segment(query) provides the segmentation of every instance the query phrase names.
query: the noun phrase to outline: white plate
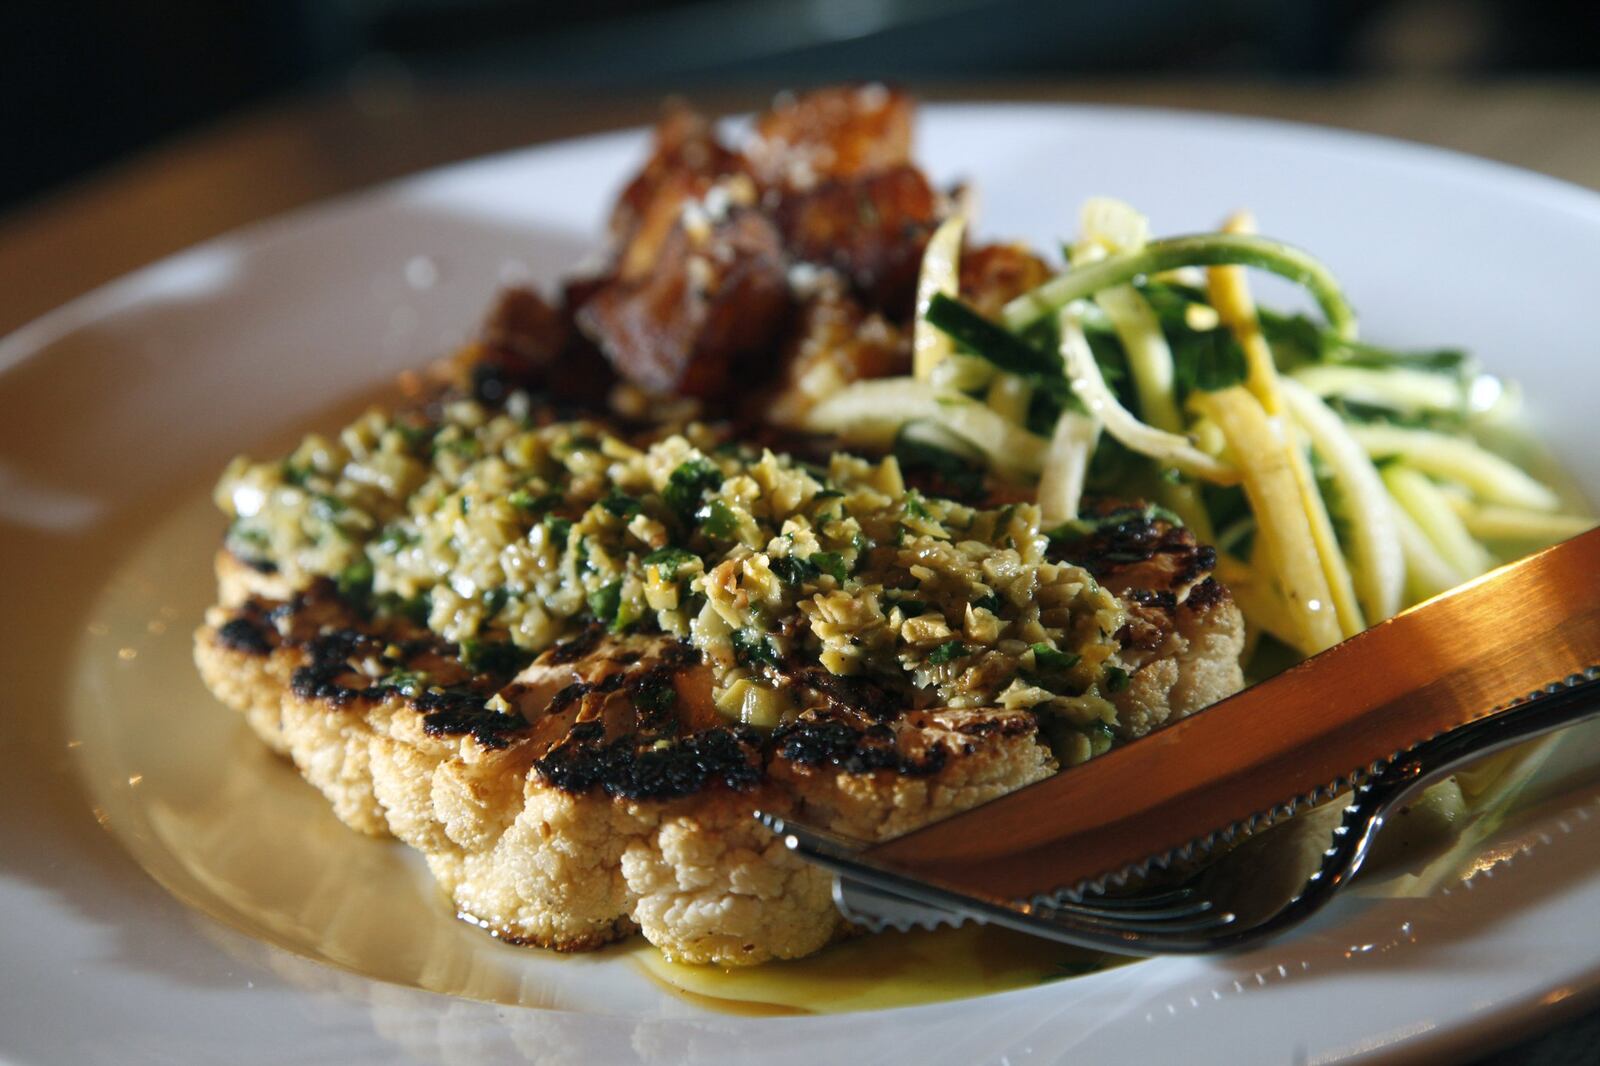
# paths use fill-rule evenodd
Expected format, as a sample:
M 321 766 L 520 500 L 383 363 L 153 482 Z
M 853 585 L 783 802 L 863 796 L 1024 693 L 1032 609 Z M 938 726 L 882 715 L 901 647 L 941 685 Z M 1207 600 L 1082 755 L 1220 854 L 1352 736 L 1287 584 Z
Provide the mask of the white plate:
M 1461 860 L 1443 887 L 1424 898 L 1393 898 L 1377 883 L 1298 936 L 1240 958 L 1156 961 L 981 1000 L 856 1015 L 751 1019 L 703 1011 L 653 990 L 620 958 L 556 970 L 512 951 L 550 1009 L 504 1006 L 370 980 L 278 948 L 305 931 L 261 924 L 257 886 L 193 861 L 181 836 L 250 782 L 252 751 L 223 712 L 195 722 L 193 679 L 157 684 L 144 663 L 174 661 L 197 617 L 213 528 L 196 501 L 226 459 L 242 449 L 265 455 L 305 424 L 331 425 L 332 410 L 466 337 L 499 281 L 556 276 L 594 244 L 610 194 L 643 148 L 637 133 L 593 138 L 449 168 L 211 242 L 91 294 L 0 342 L 0 557 L 5 568 L 0 819 L 0 1055 L 19 1062 L 431 1062 L 516 1058 L 545 1062 L 768 1062 L 1341 1061 L 1457 1052 L 1544 1022 L 1600 985 L 1600 791 L 1575 772 L 1595 746 L 1583 737 L 1563 750 L 1570 788 Z M 1206 228 L 1237 206 L 1251 206 L 1266 231 L 1314 250 L 1343 278 L 1371 336 L 1401 345 L 1458 342 L 1525 384 L 1536 425 L 1591 494 L 1600 486 L 1600 428 L 1596 427 L 1591 265 L 1600 257 L 1600 196 L 1508 168 L 1392 142 L 1278 124 L 1121 109 L 998 106 L 931 108 L 923 120 L 921 156 L 938 179 L 976 178 L 985 207 L 981 231 L 1046 244 L 1073 229 L 1078 202 L 1101 192 L 1139 204 L 1161 233 Z M 320 847 L 377 848 L 401 891 L 418 891 L 402 859 L 352 836 L 331 845 L 306 833 L 303 883 L 314 882 Z M 245 868 L 259 843 L 236 817 L 207 846 Z M 226 921 L 199 916 L 138 871 L 129 852 L 171 889 Z M 162 777 L 198 752 L 208 761 L 199 778 Z M 381 930 L 404 945 L 419 929 L 395 921 Z M 296 882 L 297 864 L 277 862 L 272 878 Z

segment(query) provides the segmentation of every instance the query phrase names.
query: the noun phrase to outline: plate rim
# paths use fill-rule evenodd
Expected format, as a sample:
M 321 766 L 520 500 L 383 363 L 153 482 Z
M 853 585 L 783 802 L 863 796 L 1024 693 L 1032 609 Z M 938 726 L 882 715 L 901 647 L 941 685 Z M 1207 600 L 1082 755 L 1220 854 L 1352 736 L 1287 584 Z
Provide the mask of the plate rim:
M 919 124 L 929 115 L 992 112 L 1081 115 L 1094 118 L 1126 117 L 1138 122 L 1179 122 L 1241 133 L 1256 131 L 1290 136 L 1304 144 L 1322 142 L 1352 155 L 1370 148 L 1434 173 L 1497 187 L 1512 185 L 1519 199 L 1541 202 L 1548 196 L 1565 202 L 1559 205 L 1600 224 L 1600 189 L 1464 150 L 1340 126 L 1276 117 L 1158 105 L 1065 101 L 995 99 L 922 102 L 918 108 Z M 272 239 L 331 215 L 437 182 L 449 182 L 476 169 L 489 169 L 541 155 L 585 150 L 609 143 L 624 144 L 645 139 L 652 127 L 628 125 L 526 145 L 510 147 L 396 176 L 235 225 L 180 250 L 162 255 L 125 273 L 98 284 L 0 336 L 0 378 L 75 327 L 96 320 L 93 310 L 152 274 L 179 262 L 233 243 Z M 743 123 L 752 116 L 748 111 L 719 117 L 719 123 Z

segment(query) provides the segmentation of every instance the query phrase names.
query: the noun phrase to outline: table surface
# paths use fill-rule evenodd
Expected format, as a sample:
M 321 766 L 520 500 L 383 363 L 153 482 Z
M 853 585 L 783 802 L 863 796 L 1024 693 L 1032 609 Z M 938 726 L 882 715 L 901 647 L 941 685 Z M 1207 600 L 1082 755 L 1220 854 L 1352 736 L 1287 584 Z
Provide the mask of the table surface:
M 324 198 L 445 163 L 518 146 L 651 121 L 660 104 L 654 97 L 580 98 L 552 90 L 418 86 L 402 80 L 366 81 L 329 93 L 282 102 L 163 145 L 0 218 L 0 337 L 104 281 L 226 230 Z M 1002 99 L 1132 104 L 1274 117 L 1400 137 L 1493 158 L 1600 190 L 1600 83 L 1520 82 L 1468 85 L 1380 81 L 1330 85 L 1148 82 L 919 88 L 926 99 Z M 1591 1063 L 1600 1035 L 1600 1011 L 1594 1011 L 1493 1056 L 1483 1065 Z M 695 101 L 713 112 L 760 107 L 769 91 L 742 90 L 695 93 Z

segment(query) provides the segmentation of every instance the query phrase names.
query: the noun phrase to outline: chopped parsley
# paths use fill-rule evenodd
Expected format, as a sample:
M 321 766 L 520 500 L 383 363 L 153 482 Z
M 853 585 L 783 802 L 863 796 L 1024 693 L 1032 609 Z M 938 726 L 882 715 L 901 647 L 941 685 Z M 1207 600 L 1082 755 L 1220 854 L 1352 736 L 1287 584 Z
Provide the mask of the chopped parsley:
M 751 666 L 762 664 L 776 668 L 780 665 L 778 657 L 763 633 L 742 629 L 735 629 L 730 636 L 736 660 L 742 665 Z
M 1050 673 L 1066 672 L 1081 662 L 1081 655 L 1063 652 L 1045 643 L 1034 643 L 1031 648 L 1035 657 L 1035 662 L 1039 670 Z
M 380 594 L 373 597 L 371 602 L 375 614 L 386 617 L 407 619 L 419 627 L 427 627 L 432 607 L 431 592 L 425 591 L 417 596 L 407 599 L 392 592 Z
M 587 597 L 587 603 L 596 620 L 614 628 L 619 618 L 621 603 L 621 579 L 616 579 L 590 592 Z
M 1103 754 L 1110 749 L 1115 739 L 1114 734 L 1110 727 L 1103 722 L 1096 721 L 1082 727 L 1081 730 L 1089 742 L 1091 757 L 1095 757 Z
M 514 590 L 509 586 L 502 585 L 486 590 L 483 595 L 483 599 L 486 616 L 491 617 L 495 616 L 510 602 L 520 596 L 520 590 Z
M 400 525 L 392 523 L 384 527 L 376 541 L 377 547 L 383 552 L 390 555 L 396 554 L 404 548 L 412 546 L 418 543 L 420 539 L 416 533 Z
M 661 580 L 670 582 L 675 580 L 680 568 L 699 558 L 693 553 L 681 548 L 667 547 L 649 553 L 641 561 L 646 567 L 655 566 Z
M 413 698 L 423 693 L 427 688 L 430 682 L 430 677 L 426 672 L 407 670 L 403 669 L 392 672 L 384 679 L 384 683 L 399 691 L 402 695 Z
M 775 556 L 770 559 L 769 568 L 787 585 L 798 586 L 821 575 L 821 571 L 813 562 L 794 556 Z
M 565 500 L 562 493 L 555 491 L 544 492 L 536 495 L 523 487 L 508 493 L 507 500 L 515 508 L 537 514 L 541 514 L 557 507 Z
M 280 469 L 281 477 L 287 484 L 299 487 L 305 487 L 312 471 L 307 465 L 299 464 L 287 459 L 282 462 Z
M 614 488 L 599 502 L 606 511 L 619 518 L 628 519 L 640 513 L 642 505 L 640 500 Z
M 939 645 L 930 652 L 927 658 L 930 663 L 937 665 L 948 664 L 969 654 L 966 644 L 958 640 L 952 640 Z
M 408 451 L 426 456 L 431 453 L 432 443 L 439 427 L 429 424 L 415 426 L 402 421 L 397 421 L 392 425 L 404 442 Z
M 701 531 L 710 537 L 724 540 L 733 538 L 738 532 L 738 518 L 723 500 L 713 500 L 711 503 L 699 509 L 694 516 L 698 519 Z
M 558 546 L 565 546 L 572 528 L 572 521 L 558 516 L 548 515 L 543 520 L 543 524 L 548 532 L 550 540 Z
M 246 545 L 264 554 L 271 548 L 270 536 L 264 530 L 243 525 L 243 519 L 235 519 L 229 529 L 227 535 L 230 540 L 240 544 Z
M 476 436 L 463 436 L 441 443 L 435 442 L 435 450 L 445 452 L 466 459 L 477 459 L 481 454 L 482 447 Z
M 337 592 L 341 598 L 354 604 L 364 604 L 370 598 L 374 571 L 371 561 L 363 556 L 345 567 L 338 575 L 335 581 Z
M 486 641 L 470 638 L 460 642 L 460 660 L 468 671 L 476 674 L 485 673 L 500 676 L 511 676 L 527 666 L 534 659 L 534 653 L 507 641 Z
M 821 573 L 832 577 L 842 585 L 848 577 L 848 569 L 841 553 L 826 551 L 812 553 L 809 560 L 809 565 Z
M 1002 600 L 998 594 L 992 593 L 971 600 L 970 605 L 975 609 L 984 609 L 999 617 L 1002 606 Z
M 318 493 L 311 500 L 310 509 L 312 516 L 331 522 L 340 514 L 346 510 L 347 506 L 344 502 L 331 494 L 323 493 Z
M 925 614 L 929 611 L 929 604 L 922 600 L 910 597 L 894 597 L 889 599 L 890 607 L 898 607 L 907 618 L 915 617 Z
M 699 457 L 682 462 L 669 476 L 668 483 L 662 491 L 662 498 L 675 513 L 686 520 L 696 512 L 705 493 L 721 486 L 724 481 L 722 471 L 716 465 L 705 459 Z

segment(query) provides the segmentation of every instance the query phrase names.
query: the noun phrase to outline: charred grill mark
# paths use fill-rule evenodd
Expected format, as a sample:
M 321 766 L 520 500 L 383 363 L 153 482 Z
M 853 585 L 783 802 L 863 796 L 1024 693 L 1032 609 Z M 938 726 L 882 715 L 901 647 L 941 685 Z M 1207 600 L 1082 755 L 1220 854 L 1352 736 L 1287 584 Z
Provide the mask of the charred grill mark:
M 1171 631 L 1171 616 L 1163 610 L 1130 610 L 1128 614 L 1128 620 L 1117 632 L 1117 641 L 1125 651 L 1153 651 L 1161 647 L 1163 642 Z
M 426 716 L 441 714 L 467 714 L 482 711 L 502 718 L 507 716 L 484 710 L 486 696 L 460 687 L 440 690 L 431 690 L 407 699 L 408 705 Z M 398 693 L 393 687 L 386 684 L 368 689 L 368 695 Z
M 1199 612 L 1205 611 L 1228 600 L 1229 596 L 1227 589 L 1213 578 L 1209 577 L 1195 585 L 1184 602 L 1184 606 Z
M 296 638 L 293 631 L 312 620 L 305 612 L 314 605 L 308 596 L 297 596 L 294 600 L 267 608 L 253 601 L 217 630 L 222 644 L 263 655 L 273 650 L 273 629 L 263 619 L 273 619 L 272 625 L 290 630 L 291 636 L 278 639 L 277 647 L 300 652 L 306 660 L 291 673 L 290 690 L 300 699 L 318 701 L 338 709 L 398 699 L 424 717 L 424 731 L 432 736 L 469 735 L 487 748 L 505 748 L 511 737 L 529 726 L 520 716 L 501 714 L 485 709 L 487 678 L 460 677 L 455 683 L 446 683 L 459 673 L 445 666 L 442 671 L 430 670 L 436 686 L 421 692 L 406 691 L 386 677 L 373 681 L 351 662 L 356 658 L 371 657 L 384 664 L 407 666 L 418 660 L 431 659 L 447 664 L 454 660 L 457 646 L 437 639 L 408 638 L 391 647 L 382 637 L 349 628 L 335 628 Z
M 627 646 L 608 653 L 604 630 L 592 626 L 546 652 L 541 662 L 571 664 L 592 679 L 568 684 L 551 697 L 544 714 L 567 713 L 594 696 L 593 719 L 573 722 L 561 740 L 533 765 L 543 782 L 575 794 L 598 789 L 610 796 L 638 800 L 673 800 L 719 784 L 740 792 L 756 787 L 764 779 L 766 759 L 779 755 L 801 765 L 831 766 L 856 775 L 883 771 L 910 777 L 936 774 L 947 765 L 951 752 L 942 744 L 915 743 L 907 751 L 890 723 L 908 712 L 910 697 L 873 678 L 836 676 L 815 665 L 792 664 L 782 676 L 825 707 L 768 735 L 730 723 L 688 734 L 679 707 L 678 676 L 703 660 L 700 651 L 683 642 L 663 640 L 648 653 Z M 231 646 L 291 650 L 305 657 L 290 682 L 296 696 L 338 708 L 400 701 L 422 716 L 423 731 L 430 737 L 469 737 L 483 749 L 504 751 L 534 728 L 521 714 L 492 711 L 485 703 L 504 679 L 460 670 L 456 645 L 415 631 L 384 634 L 351 627 L 349 609 L 312 591 L 286 604 L 250 603 L 219 629 L 219 638 Z M 968 739 L 1019 736 L 1033 728 L 1030 718 L 1003 716 L 958 724 L 954 729 Z M 598 714 L 600 700 L 620 693 L 634 712 L 628 725 L 613 723 L 611 736 Z M 371 659 L 384 671 L 417 670 L 426 690 L 390 681 L 391 674 L 370 678 Z M 1211 596 L 1214 583 L 1196 595 Z M 1164 604 L 1172 594 L 1154 593 Z
M 1119 566 L 1147 561 L 1161 550 L 1180 550 L 1178 542 L 1187 538 L 1187 531 L 1155 522 L 1136 513 L 1126 521 L 1105 524 L 1087 536 L 1065 544 L 1060 552 L 1062 558 L 1099 576 Z
M 1012 737 L 1032 734 L 1038 732 L 1036 722 L 1031 716 L 1011 715 L 1010 716 L 985 718 L 976 721 L 964 722 L 954 727 L 956 731 L 966 736 L 975 737 Z
M 344 661 L 359 651 L 364 644 L 370 643 L 370 638 L 353 629 L 336 629 L 317 635 L 306 647 L 313 661 Z
M 1186 554 L 1182 564 L 1178 568 L 1170 584 L 1171 588 L 1179 588 L 1189 585 L 1204 574 L 1209 574 L 1216 566 L 1217 556 L 1214 548 L 1208 545 L 1195 547 L 1192 551 Z M 1192 545 L 1192 535 L 1189 539 Z
M 660 664 L 666 667 L 675 668 L 696 665 L 702 661 L 702 656 L 698 649 L 687 643 L 679 641 L 668 645 L 662 650 L 658 657 Z
M 218 631 L 218 639 L 224 646 L 234 650 L 257 656 L 266 656 L 273 648 L 266 628 L 251 618 L 238 616 L 225 623 Z
M 420 711 L 423 701 L 437 696 L 440 703 L 449 704 L 459 702 L 460 706 L 446 706 L 425 715 L 423 725 L 425 733 L 434 737 L 470 735 L 476 743 L 488 749 L 502 750 L 530 729 L 530 724 L 518 715 L 500 713 L 486 709 L 482 698 L 468 694 L 430 693 L 414 702 Z
M 593 686 L 585 682 L 575 682 L 559 690 L 552 698 L 548 706 L 548 712 L 552 714 L 559 713 L 572 704 L 580 701 L 593 690 Z
M 598 645 L 604 634 L 603 628 L 597 626 L 590 626 L 574 637 L 556 645 L 546 653 L 549 663 L 561 665 L 573 663 L 587 655 Z
M 1171 556 L 1171 576 L 1166 579 L 1167 589 L 1182 590 L 1211 572 L 1218 562 L 1214 547 L 1197 544 L 1191 530 L 1146 515 L 1142 509 L 1127 507 L 1101 508 L 1091 515 L 1103 524 L 1077 539 L 1053 542 L 1050 556 L 1083 567 L 1099 579 L 1163 556 Z M 1152 598 L 1159 590 L 1135 589 L 1130 591 L 1135 602 L 1145 606 L 1175 607 L 1177 603 Z
M 302 608 L 304 604 L 304 594 L 297 594 L 293 599 L 273 605 L 268 611 L 266 616 L 268 621 L 275 625 L 282 621 L 291 620 Z M 248 607 L 258 606 L 253 602 Z
M 638 728 L 642 733 L 668 735 L 678 732 L 679 721 L 673 712 L 677 701 L 677 694 L 673 684 L 675 671 L 673 667 L 662 664 L 636 674 L 629 679 L 627 687 L 629 699 L 634 709 Z
M 856 713 L 878 722 L 886 721 L 899 716 L 910 703 L 908 699 L 894 692 L 886 686 L 867 677 L 835 675 L 818 666 L 802 666 L 789 671 L 788 676 L 792 682 L 816 692 L 838 710 Z
M 350 672 L 346 663 L 340 662 L 316 662 L 296 669 L 291 678 L 291 687 L 294 694 L 302 699 L 322 701 L 343 708 L 365 695 L 365 690 L 354 688 L 340 683 L 338 679 Z
M 348 661 L 366 640 L 361 633 L 348 629 L 332 631 L 318 635 L 304 646 L 310 662 L 296 669 L 291 678 L 291 688 L 299 698 L 325 701 L 337 707 L 345 707 L 364 695 L 366 691 L 342 683 L 339 679 L 354 674 Z
M 898 748 L 892 728 L 881 723 L 862 728 L 843 721 L 824 719 L 803 719 L 774 731 L 773 740 L 778 754 L 792 762 L 804 765 L 833 765 L 851 773 L 867 773 L 880 770 L 889 770 L 904 776 L 924 776 L 936 773 L 946 765 L 948 754 L 942 746 L 930 746 L 920 758 L 911 757 Z
M 1176 595 L 1170 591 L 1138 588 L 1129 590 L 1127 597 L 1134 603 L 1144 607 L 1150 607 L 1169 611 L 1176 609 L 1177 605 Z
M 756 788 L 762 777 L 759 734 L 747 727 L 720 726 L 684 737 L 671 739 L 624 735 L 607 742 L 601 722 L 588 722 L 575 725 L 562 742 L 533 764 L 537 773 L 552 786 L 576 795 L 598 787 L 610 796 L 638 800 L 658 800 L 687 796 L 718 782 L 738 792 Z

